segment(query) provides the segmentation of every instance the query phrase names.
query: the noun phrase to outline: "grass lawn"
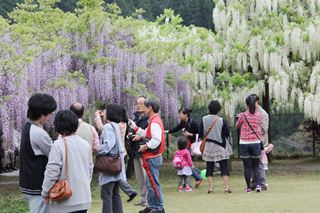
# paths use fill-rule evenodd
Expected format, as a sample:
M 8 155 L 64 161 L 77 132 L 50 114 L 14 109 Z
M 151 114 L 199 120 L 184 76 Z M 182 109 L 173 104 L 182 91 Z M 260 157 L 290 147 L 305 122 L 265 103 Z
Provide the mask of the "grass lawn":
M 177 192 L 177 179 L 175 176 L 175 172 L 167 162 L 163 167 L 160 173 L 165 202 L 165 211 L 171 213 L 189 213 L 197 212 L 201 213 L 224 212 L 320 212 L 320 202 L 317 201 L 320 195 L 320 165 L 318 161 L 312 160 L 283 160 L 279 161 L 274 161 L 270 166 L 270 170 L 268 176 L 269 190 L 264 192 L 248 194 L 244 193 L 245 183 L 242 174 L 242 164 L 238 161 L 233 161 L 232 165 L 233 169 L 230 180 L 233 191 L 232 195 L 223 193 L 223 186 L 221 178 L 218 175 L 214 180 L 215 194 L 207 194 L 207 184 L 205 180 L 199 188 L 190 193 L 183 192 L 181 193 Z M 0 212 L 27 212 L 27 206 L 22 196 L 19 192 L 16 184 L 3 184 L 9 181 L 18 179 L 0 176 Z M 90 212 L 101 212 L 101 204 L 98 184 L 95 176 L 92 185 L 92 194 L 93 202 Z M 130 204 L 126 202 L 127 197 L 123 194 L 124 213 L 138 212 L 141 208 L 132 204 L 140 199 L 136 198 Z M 129 180 L 134 188 L 137 188 L 134 178 Z M 203 163 L 199 162 L 199 167 L 204 167 Z

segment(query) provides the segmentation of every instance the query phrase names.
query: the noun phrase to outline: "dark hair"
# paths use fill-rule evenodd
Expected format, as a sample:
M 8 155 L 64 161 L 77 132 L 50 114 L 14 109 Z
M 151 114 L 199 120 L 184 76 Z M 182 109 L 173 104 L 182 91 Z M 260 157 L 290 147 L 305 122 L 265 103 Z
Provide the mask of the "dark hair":
M 150 107 L 151 106 L 152 110 L 153 108 L 154 113 L 158 113 L 160 109 L 159 104 L 157 101 L 153 100 L 146 100 L 145 105 L 146 107 Z
M 209 114 L 213 114 L 214 115 L 219 114 L 217 113 L 221 110 L 221 106 L 218 100 L 214 100 L 210 102 L 208 106 Z
M 259 96 L 256 94 L 252 94 L 249 96 L 253 96 L 255 99 L 255 101 L 259 101 Z
M 192 113 L 192 109 L 184 108 L 180 108 L 179 110 L 179 114 L 181 112 L 189 117 L 190 117 L 191 113 Z
M 75 102 L 77 103 L 73 103 L 70 107 L 70 110 L 74 112 L 77 116 L 79 119 L 83 117 L 84 111 L 84 107 L 81 103 Z
M 27 117 L 32 120 L 36 120 L 40 118 L 42 115 L 46 116 L 56 110 L 57 106 L 56 102 L 52 96 L 48 94 L 36 93 L 32 95 L 28 101 L 28 106 Z
M 249 95 L 246 99 L 246 105 L 248 106 L 249 110 L 250 113 L 253 114 L 254 114 L 256 110 L 256 106 L 255 105 L 256 99 L 255 97 L 250 95 L 250 97 Z
M 178 144 L 178 149 L 181 150 L 186 149 L 187 145 L 187 139 L 184 137 L 179 137 L 178 139 L 177 146 Z
M 56 115 L 54 121 L 55 130 L 60 134 L 63 135 L 70 135 L 76 132 L 78 127 L 78 119 L 76 115 L 73 111 L 69 110 L 60 110 Z
M 122 106 L 122 111 L 120 121 L 123 122 L 127 123 L 129 119 L 128 118 L 126 111 L 127 110 L 123 107 Z
M 106 114 L 107 120 L 113 122 L 118 123 L 122 120 L 121 119 L 123 113 L 122 109 L 124 108 L 121 105 L 117 104 L 109 104 L 108 106 L 107 104 L 106 110 Z

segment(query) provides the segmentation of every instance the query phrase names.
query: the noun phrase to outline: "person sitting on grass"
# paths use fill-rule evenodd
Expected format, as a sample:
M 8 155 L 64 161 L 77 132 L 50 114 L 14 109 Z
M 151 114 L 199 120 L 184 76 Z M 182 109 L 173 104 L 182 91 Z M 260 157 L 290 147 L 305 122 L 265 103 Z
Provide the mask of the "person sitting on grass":
M 190 192 L 193 190 L 190 186 L 190 177 L 192 174 L 192 168 L 194 168 L 190 152 L 187 149 L 187 139 L 182 137 L 178 139 L 178 150 L 174 153 L 173 166 L 177 169 L 178 181 L 178 191 L 182 193 L 183 187 L 183 181 L 186 187 L 185 190 L 186 192 Z

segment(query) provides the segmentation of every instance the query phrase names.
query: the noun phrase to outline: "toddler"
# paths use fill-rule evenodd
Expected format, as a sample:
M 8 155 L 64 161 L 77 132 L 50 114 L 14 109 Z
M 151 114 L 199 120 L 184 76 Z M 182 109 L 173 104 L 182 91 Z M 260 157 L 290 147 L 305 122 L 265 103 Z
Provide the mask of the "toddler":
M 194 168 L 194 166 L 192 160 L 191 155 L 187 148 L 187 139 L 183 137 L 182 137 L 178 139 L 178 150 L 174 153 L 173 166 L 177 169 L 178 181 L 178 191 L 182 193 L 183 187 L 183 181 L 186 187 L 185 190 L 186 192 L 190 192 L 193 190 L 190 186 L 190 177 L 192 174 L 192 168 Z

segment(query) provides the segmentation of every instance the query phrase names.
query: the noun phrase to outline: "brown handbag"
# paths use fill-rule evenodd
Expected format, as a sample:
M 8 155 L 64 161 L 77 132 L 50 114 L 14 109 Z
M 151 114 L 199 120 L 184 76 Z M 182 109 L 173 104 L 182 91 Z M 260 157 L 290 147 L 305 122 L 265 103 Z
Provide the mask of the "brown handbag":
M 210 132 L 214 127 L 219 118 L 215 119 L 205 135 L 202 140 L 201 145 L 200 143 L 200 147 L 199 149 L 201 153 L 203 153 L 205 148 L 205 144 L 208 136 Z
M 100 155 L 96 156 L 96 160 L 94 166 L 95 171 L 96 171 L 110 175 L 114 176 L 119 174 L 121 171 L 122 167 L 121 163 L 120 152 L 117 153 L 119 154 L 111 155 L 112 154 Z M 118 151 L 119 150 L 118 143 L 119 142 L 118 139 L 116 139 L 116 145 L 114 146 L 118 147 Z M 116 135 L 116 133 L 115 129 L 111 122 L 111 125 Z M 117 136 L 115 137 L 118 138 Z
M 49 194 L 49 198 L 51 201 L 55 201 L 59 202 L 67 199 L 71 197 L 72 195 L 72 193 L 68 178 L 68 152 L 66 139 L 64 137 L 65 151 L 66 155 L 65 153 L 66 158 L 65 162 L 66 166 L 66 178 L 65 180 L 61 180 L 54 184 L 52 188 L 50 189 Z

